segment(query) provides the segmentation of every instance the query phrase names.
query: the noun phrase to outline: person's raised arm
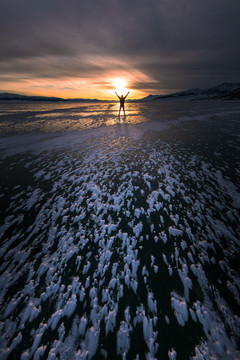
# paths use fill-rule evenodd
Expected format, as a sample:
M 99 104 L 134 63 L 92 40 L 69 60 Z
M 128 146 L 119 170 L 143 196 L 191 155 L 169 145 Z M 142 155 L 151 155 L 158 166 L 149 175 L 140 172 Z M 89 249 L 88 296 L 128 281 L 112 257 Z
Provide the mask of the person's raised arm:
M 115 93 L 119 99 L 120 99 L 119 95 L 115 92 Z
M 124 98 L 125 100 L 128 95 L 129 95 L 130 91 L 129 91 Z

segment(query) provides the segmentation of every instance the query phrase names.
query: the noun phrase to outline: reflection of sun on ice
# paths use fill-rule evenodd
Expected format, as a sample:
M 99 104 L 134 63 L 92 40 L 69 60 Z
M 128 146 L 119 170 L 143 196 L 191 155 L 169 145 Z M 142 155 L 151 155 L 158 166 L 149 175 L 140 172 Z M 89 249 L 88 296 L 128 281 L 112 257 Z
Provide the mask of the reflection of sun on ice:
M 113 83 L 113 84 L 115 88 L 114 92 L 115 91 L 117 92 L 119 96 L 124 95 L 127 93 L 127 89 L 126 88 L 127 84 L 125 80 L 123 79 L 115 79 Z

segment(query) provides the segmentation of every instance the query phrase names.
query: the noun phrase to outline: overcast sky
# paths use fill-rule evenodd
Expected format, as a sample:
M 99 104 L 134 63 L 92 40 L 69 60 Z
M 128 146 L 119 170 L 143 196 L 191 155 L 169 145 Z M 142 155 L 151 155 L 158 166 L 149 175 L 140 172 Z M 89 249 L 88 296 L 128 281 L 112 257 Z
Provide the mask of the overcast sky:
M 1 39 L 0 54 L 0 90 L 19 93 L 55 95 L 65 97 L 109 97 L 113 89 L 112 82 L 114 78 L 124 78 L 135 97 L 152 93 L 159 94 L 194 87 L 206 87 L 227 81 L 240 82 L 240 48 L 239 44 L 240 24 L 240 0 L 32 0 L 0 0 L 0 35 Z

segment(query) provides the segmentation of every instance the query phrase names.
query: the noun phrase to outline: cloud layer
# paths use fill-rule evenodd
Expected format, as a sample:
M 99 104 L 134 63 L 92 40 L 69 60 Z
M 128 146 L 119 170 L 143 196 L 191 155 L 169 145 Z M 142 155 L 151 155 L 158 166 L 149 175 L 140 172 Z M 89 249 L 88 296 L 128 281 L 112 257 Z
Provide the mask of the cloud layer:
M 130 78 L 130 84 L 133 89 L 156 92 L 163 90 L 180 89 L 213 85 L 223 81 L 240 81 L 240 49 L 238 45 L 240 2 L 236 0 L 191 0 L 117 0 L 23 0 L 9 0 L 1 3 L 0 22 L 1 45 L 0 50 L 0 68 L 1 88 L 23 82 L 39 81 L 43 84 L 44 80 L 51 81 L 53 85 L 60 81 L 69 83 L 71 79 L 78 81 L 80 86 L 88 84 L 100 89 L 104 85 L 109 88 L 108 78 L 125 75 Z

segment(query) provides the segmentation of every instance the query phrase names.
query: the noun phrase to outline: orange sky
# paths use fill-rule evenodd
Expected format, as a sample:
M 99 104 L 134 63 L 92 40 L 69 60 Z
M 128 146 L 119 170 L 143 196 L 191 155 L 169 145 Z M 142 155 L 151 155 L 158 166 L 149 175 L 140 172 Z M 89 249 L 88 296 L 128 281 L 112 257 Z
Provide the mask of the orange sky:
M 116 99 L 115 91 L 117 91 L 119 95 L 126 94 L 129 90 L 130 92 L 129 98 L 138 99 L 150 94 L 150 89 L 142 90 L 138 89 L 139 84 L 154 82 L 149 77 L 137 70 L 129 71 L 130 72 L 124 71 L 107 74 L 103 77 L 77 78 L 79 77 L 71 78 L 56 79 L 30 79 L 26 78 L 9 81 L 2 81 L 1 86 L 4 91 L 27 95 L 46 96 L 50 96 L 66 98 L 94 98 L 110 100 L 112 99 Z
M 126 83 L 125 89 L 121 92 L 117 86 L 113 86 L 116 80 L 112 78 L 112 82 L 108 82 L 108 80 L 105 80 L 99 83 L 91 79 L 68 79 L 64 80 L 24 80 L 20 83 L 18 82 L 14 83 L 12 82 L 9 84 L 6 83 L 4 87 L 4 92 L 8 92 L 27 95 L 42 96 L 51 96 L 65 98 L 95 98 L 108 100 L 112 99 L 116 99 L 115 90 L 121 95 L 125 90 L 126 92 L 130 91 L 130 96 L 135 99 L 143 97 L 149 95 L 149 92 L 137 90 L 131 88 L 131 83 Z M 120 78 L 124 81 L 126 79 Z

